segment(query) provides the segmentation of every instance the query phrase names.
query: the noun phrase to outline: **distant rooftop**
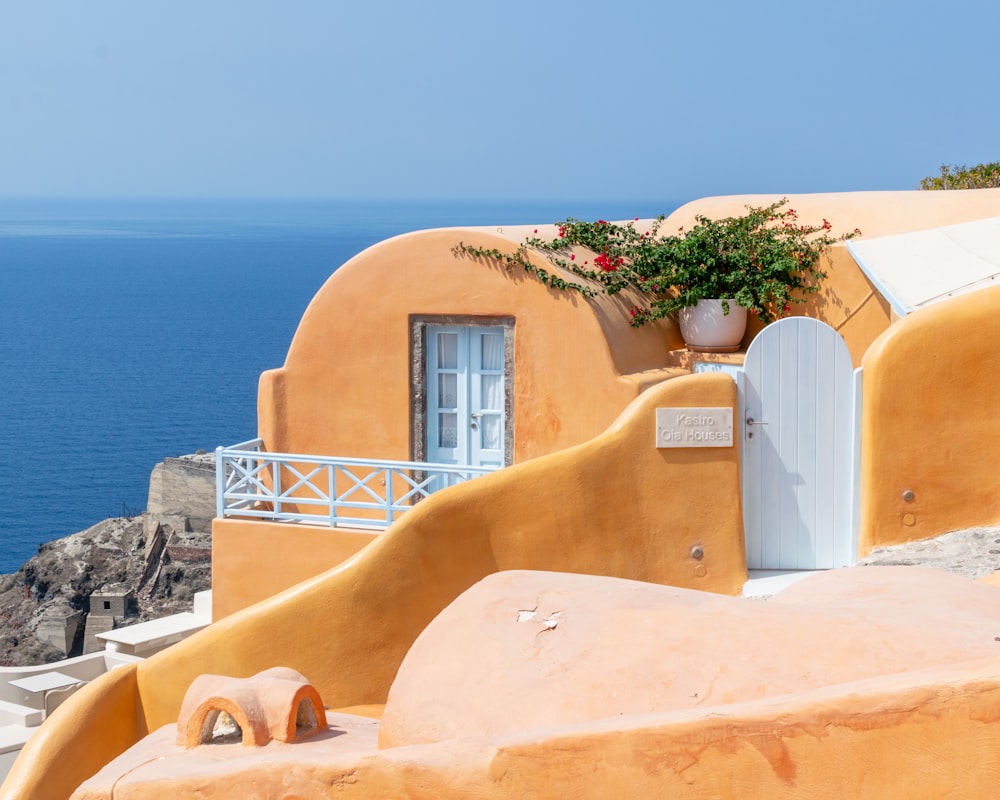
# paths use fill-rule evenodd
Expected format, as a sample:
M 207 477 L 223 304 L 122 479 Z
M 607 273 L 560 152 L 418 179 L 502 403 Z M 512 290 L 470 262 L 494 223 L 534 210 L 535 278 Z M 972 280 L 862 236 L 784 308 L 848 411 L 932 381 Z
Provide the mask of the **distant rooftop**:
M 848 242 L 847 246 L 860 267 L 890 303 L 895 311 L 902 316 L 939 301 L 995 285 L 1000 279 L 1000 216 L 983 220 L 870 239 L 860 239 Z

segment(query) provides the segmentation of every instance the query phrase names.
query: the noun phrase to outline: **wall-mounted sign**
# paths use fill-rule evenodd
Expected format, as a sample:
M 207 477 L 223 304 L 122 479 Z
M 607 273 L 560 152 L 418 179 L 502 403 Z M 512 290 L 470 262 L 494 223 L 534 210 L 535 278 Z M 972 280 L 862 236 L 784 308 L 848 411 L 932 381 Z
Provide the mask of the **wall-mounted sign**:
M 656 447 L 661 448 L 717 447 L 732 447 L 734 443 L 733 422 L 733 409 L 730 407 L 656 408 Z

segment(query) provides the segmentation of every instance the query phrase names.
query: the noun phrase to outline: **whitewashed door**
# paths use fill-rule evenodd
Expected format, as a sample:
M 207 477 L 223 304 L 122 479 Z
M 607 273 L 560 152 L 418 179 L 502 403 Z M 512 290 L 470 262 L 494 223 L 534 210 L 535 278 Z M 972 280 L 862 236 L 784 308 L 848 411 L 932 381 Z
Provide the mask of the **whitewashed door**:
M 427 326 L 427 459 L 433 463 L 503 467 L 505 458 L 504 333 L 503 327 L 458 326 Z
M 847 345 L 834 329 L 817 320 L 794 316 L 765 327 L 751 344 L 746 357 L 742 386 L 743 503 L 748 569 L 798 570 L 831 568 L 855 562 L 853 527 L 853 467 L 855 451 L 853 369 Z

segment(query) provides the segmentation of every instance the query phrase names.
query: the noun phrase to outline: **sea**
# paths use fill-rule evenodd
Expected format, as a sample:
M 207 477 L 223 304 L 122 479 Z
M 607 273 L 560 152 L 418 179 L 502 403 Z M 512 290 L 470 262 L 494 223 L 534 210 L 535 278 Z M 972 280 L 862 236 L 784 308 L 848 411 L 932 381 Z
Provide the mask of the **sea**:
M 460 201 L 104 200 L 0 199 L 0 575 L 14 572 L 46 542 L 80 531 L 106 518 L 135 515 L 145 509 L 150 471 L 162 459 L 238 443 L 256 436 L 256 391 L 260 373 L 281 366 L 304 309 L 327 278 L 352 256 L 380 240 L 408 231 L 445 226 L 535 224 L 573 218 L 589 220 L 645 218 L 672 211 L 680 202 L 603 202 L 590 200 Z

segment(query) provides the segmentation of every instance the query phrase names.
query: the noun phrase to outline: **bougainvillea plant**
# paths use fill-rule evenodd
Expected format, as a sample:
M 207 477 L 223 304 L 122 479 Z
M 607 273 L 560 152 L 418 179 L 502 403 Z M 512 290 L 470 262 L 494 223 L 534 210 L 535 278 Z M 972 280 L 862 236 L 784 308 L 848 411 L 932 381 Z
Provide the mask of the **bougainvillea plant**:
M 557 224 L 557 236 L 552 241 L 530 236 L 514 253 L 459 244 L 458 252 L 498 260 L 509 269 L 518 267 L 536 275 L 545 285 L 590 296 L 602 293 L 613 295 L 628 287 L 638 290 L 643 302 L 630 308 L 631 324 L 637 326 L 666 316 L 703 299 L 729 299 L 757 314 L 766 323 L 789 312 L 793 303 L 805 302 L 805 295 L 817 291 L 825 273 L 818 267 L 821 253 L 831 245 L 861 235 L 859 230 L 833 237 L 831 223 L 802 224 L 786 198 L 764 207 L 747 206 L 747 214 L 715 220 L 699 215 L 695 227 L 661 237 L 662 216 L 640 230 L 637 219 L 627 223 L 587 222 L 569 219 Z M 544 254 L 551 263 L 585 281 L 568 280 L 528 259 L 531 250 Z

